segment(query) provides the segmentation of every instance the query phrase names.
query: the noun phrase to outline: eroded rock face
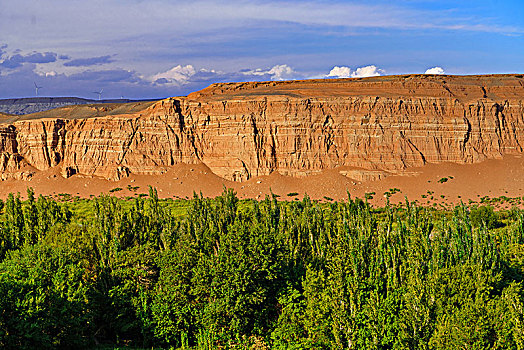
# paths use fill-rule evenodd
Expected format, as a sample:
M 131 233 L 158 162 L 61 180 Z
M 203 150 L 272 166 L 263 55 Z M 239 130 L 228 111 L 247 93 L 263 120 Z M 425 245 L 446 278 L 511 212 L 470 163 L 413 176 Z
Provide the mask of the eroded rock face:
M 242 181 L 254 176 L 267 175 L 274 171 L 293 176 L 304 176 L 340 166 L 350 166 L 373 170 L 396 170 L 432 163 L 446 162 L 471 163 L 508 154 L 521 153 L 524 142 L 524 79 L 517 76 L 471 77 L 451 77 L 406 76 L 379 78 L 300 82 L 223 84 L 214 86 L 184 98 L 173 98 L 160 101 L 138 113 L 78 119 L 35 119 L 21 120 L 9 125 L 0 125 L 0 170 L 5 174 L 18 171 L 25 163 L 39 170 L 59 166 L 64 177 L 76 174 L 98 176 L 114 180 L 133 174 L 162 174 L 168 167 L 181 163 L 205 163 L 215 174 L 231 180 Z

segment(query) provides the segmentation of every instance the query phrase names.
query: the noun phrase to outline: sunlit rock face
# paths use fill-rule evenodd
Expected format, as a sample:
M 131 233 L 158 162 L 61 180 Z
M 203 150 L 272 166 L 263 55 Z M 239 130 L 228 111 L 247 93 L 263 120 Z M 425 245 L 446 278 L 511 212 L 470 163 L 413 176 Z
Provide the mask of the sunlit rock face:
M 438 162 L 472 163 L 509 154 L 521 154 L 524 141 L 524 79 L 520 76 L 475 76 L 463 77 L 418 75 L 353 79 L 280 82 L 216 84 L 183 98 L 172 98 L 149 104 L 141 110 L 120 108 L 122 113 L 83 112 L 78 116 L 56 110 L 51 113 L 0 124 L 0 167 L 2 178 L 21 177 L 20 168 L 28 166 L 36 171 L 58 166 L 65 177 L 80 174 L 116 180 L 131 174 L 160 174 L 178 163 L 204 163 L 216 174 L 230 180 L 240 181 L 277 171 L 284 175 L 303 176 L 342 166 L 352 166 L 366 169 L 391 171 Z

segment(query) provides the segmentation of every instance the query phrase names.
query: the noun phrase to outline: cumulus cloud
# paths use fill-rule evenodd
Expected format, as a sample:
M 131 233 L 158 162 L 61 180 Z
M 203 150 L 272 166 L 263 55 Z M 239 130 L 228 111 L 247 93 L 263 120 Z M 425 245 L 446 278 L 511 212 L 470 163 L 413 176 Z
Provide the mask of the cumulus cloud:
M 100 65 L 109 63 L 114 62 L 114 61 L 109 54 L 105 56 L 93 57 L 88 58 L 84 58 L 74 59 L 68 62 L 64 63 L 64 66 L 71 67 L 92 66 L 96 65 Z M 64 56 L 59 56 L 62 57 Z
M 183 65 L 178 65 L 165 72 L 158 73 L 152 76 L 150 80 L 158 84 L 177 84 L 181 85 L 186 84 L 190 81 L 190 78 L 194 76 L 197 72 L 192 65 L 181 66 Z
M 53 77 L 57 75 L 58 74 L 57 72 L 53 70 L 49 71 L 37 71 L 35 68 L 34 73 L 35 73 L 42 77 Z
M 328 75 L 324 77 L 331 78 L 359 78 L 366 77 L 379 76 L 385 73 L 385 71 L 376 67 L 375 65 L 368 65 L 370 66 L 359 67 L 353 72 L 350 67 L 342 66 L 336 66 L 332 68 Z
M 356 71 L 352 73 L 352 77 L 357 78 L 366 77 L 379 76 L 386 72 L 385 71 L 376 67 L 377 66 L 371 65 L 369 66 L 361 67 L 356 69 Z
M 426 70 L 425 73 L 426 74 L 435 74 L 439 75 L 441 74 L 445 74 L 445 72 L 443 68 L 437 66 Z
M 241 72 L 242 74 L 247 76 L 262 77 L 266 77 L 272 80 L 290 80 L 296 78 L 297 74 L 292 68 L 287 65 L 283 64 L 284 65 L 276 65 L 269 69 L 264 69 L 246 70 Z
M 342 66 L 343 67 L 336 66 L 335 67 L 334 66 L 326 77 L 343 78 L 349 78 L 351 75 L 351 68 Z
M 254 80 L 258 81 L 263 80 L 281 80 L 294 79 L 300 75 L 290 67 L 285 65 L 276 65 L 270 68 L 264 69 L 260 68 L 256 69 L 249 69 L 232 72 L 224 72 L 211 69 L 197 69 L 191 65 L 178 65 L 167 71 L 158 73 L 151 76 L 148 80 L 158 85 L 174 85 L 178 86 L 187 85 L 200 85 L 209 84 L 217 82 L 223 82 L 246 81 Z
M 1 63 L 0 61 L 0 66 L 12 69 L 21 67 L 25 63 L 46 63 L 55 62 L 57 59 L 57 54 L 52 52 L 46 52 L 42 53 L 34 52 L 29 54 L 23 55 L 18 53 L 14 55 L 6 57 Z

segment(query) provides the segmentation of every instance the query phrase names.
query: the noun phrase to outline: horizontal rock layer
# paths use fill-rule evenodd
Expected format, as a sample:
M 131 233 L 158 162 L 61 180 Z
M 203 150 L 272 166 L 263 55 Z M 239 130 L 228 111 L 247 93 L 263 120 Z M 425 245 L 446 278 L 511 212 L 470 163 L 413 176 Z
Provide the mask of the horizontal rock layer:
M 0 168 L 3 178 L 15 177 L 26 164 L 40 170 L 59 166 L 64 177 L 76 174 L 98 176 L 114 180 L 132 174 L 162 174 L 168 167 L 181 163 L 193 164 L 202 162 L 218 175 L 231 180 L 240 181 L 277 171 L 285 175 L 302 176 L 341 166 L 352 166 L 366 169 L 391 171 L 438 162 L 472 163 L 509 154 L 521 153 L 524 142 L 524 89 L 521 76 L 455 77 L 402 76 L 381 78 L 301 82 L 230 84 L 215 85 L 185 98 L 172 98 L 156 102 L 142 111 L 125 114 L 77 118 L 58 118 L 60 109 L 53 112 L 53 118 L 28 119 L 0 125 Z

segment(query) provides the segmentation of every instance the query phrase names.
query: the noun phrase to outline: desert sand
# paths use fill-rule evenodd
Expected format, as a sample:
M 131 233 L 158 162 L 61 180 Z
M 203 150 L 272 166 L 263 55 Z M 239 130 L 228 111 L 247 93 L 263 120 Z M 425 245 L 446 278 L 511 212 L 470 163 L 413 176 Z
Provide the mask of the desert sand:
M 368 201 L 375 206 L 383 206 L 386 201 L 385 192 L 393 193 L 389 196 L 390 204 L 404 203 L 406 198 L 421 205 L 450 208 L 461 203 L 480 203 L 483 197 L 496 198 L 502 197 L 515 198 L 524 196 L 524 158 L 519 156 L 507 156 L 502 159 L 494 159 L 475 164 L 455 164 L 451 163 L 431 164 L 416 168 L 410 168 L 407 175 L 391 175 L 379 180 L 359 182 L 342 175 L 347 169 L 341 168 L 324 171 L 320 174 L 300 178 L 280 175 L 276 172 L 268 176 L 255 177 L 244 182 L 235 182 L 226 180 L 214 174 L 203 164 L 181 164 L 173 167 L 162 175 L 132 175 L 118 181 L 112 181 L 101 178 L 76 175 L 64 179 L 57 168 L 35 173 L 34 177 L 28 181 L 13 180 L 3 181 L 0 187 L 0 198 L 4 198 L 10 193 L 20 192 L 23 198 L 28 187 L 33 188 L 37 194 L 59 197 L 64 193 L 83 198 L 105 194 L 109 194 L 121 197 L 132 197 L 148 193 L 148 185 L 157 188 L 160 198 L 191 198 L 194 192 L 209 197 L 219 196 L 225 188 L 232 188 L 241 199 L 250 198 L 261 200 L 272 193 L 280 196 L 279 199 L 286 200 L 302 199 L 306 194 L 313 199 L 325 202 L 347 200 L 349 192 L 352 198 L 365 198 L 368 193 Z M 491 204 L 500 209 L 507 209 L 515 205 L 521 207 L 520 201 L 504 201 Z M 374 192 L 373 198 L 369 200 L 369 195 Z

